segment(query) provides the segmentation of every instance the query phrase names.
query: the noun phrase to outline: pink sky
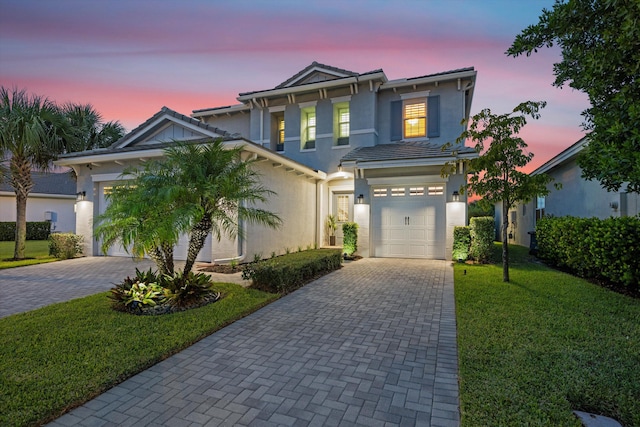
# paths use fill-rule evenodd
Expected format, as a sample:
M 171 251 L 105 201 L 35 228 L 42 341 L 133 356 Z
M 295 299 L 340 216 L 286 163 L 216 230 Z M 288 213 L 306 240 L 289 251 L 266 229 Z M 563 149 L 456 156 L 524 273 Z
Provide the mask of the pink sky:
M 81 0 L 0 0 L 0 82 L 1 86 L 22 88 L 59 102 L 91 103 L 107 120 L 119 120 L 129 131 L 166 106 L 187 115 L 196 109 L 235 104 L 237 93 L 272 88 L 314 61 L 358 72 L 382 68 L 389 79 L 419 76 L 473 65 L 479 73 L 471 113 L 487 108 L 503 114 L 525 100 L 546 100 L 548 104 L 539 121 L 531 121 L 521 134 L 536 157 L 526 170 L 534 169 L 582 137 L 580 112 L 589 106 L 586 96 L 567 87 L 560 89 L 550 86 L 554 79 L 552 67 L 559 59 L 558 49 L 544 50 L 531 57 L 510 58 L 503 54 L 516 35 L 528 25 L 536 23 L 543 7 L 551 8 L 554 0 L 439 0 L 263 1 L 236 0 L 232 2 L 200 0 L 170 1 L 112 0 L 108 2 Z

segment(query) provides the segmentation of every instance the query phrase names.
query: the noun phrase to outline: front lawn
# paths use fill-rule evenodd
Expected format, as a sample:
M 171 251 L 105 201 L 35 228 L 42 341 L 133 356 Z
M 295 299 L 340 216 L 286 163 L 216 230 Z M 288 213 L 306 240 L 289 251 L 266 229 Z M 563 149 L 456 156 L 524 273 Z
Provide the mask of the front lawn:
M 111 310 L 107 292 L 0 319 L 0 425 L 23 426 L 40 424 L 58 416 L 67 409 L 87 401 L 116 384 L 190 345 L 217 330 L 274 300 L 277 296 L 231 284 L 217 284 L 213 287 L 225 296 L 221 301 L 200 308 L 173 314 L 158 316 L 136 316 Z
M 28 259 L 17 261 L 5 261 L 11 258 L 14 256 L 15 241 L 0 241 L 0 269 L 9 268 L 42 263 L 56 261 L 57 259 L 49 255 L 49 248 L 47 240 L 28 240 L 26 243 L 25 255 Z
M 455 288 L 457 316 L 462 426 L 581 426 L 571 410 L 583 410 L 615 418 L 626 426 L 640 426 L 640 300 L 618 294 L 567 274 L 545 267 L 527 254 L 527 248 L 512 246 L 511 283 L 502 283 L 502 265 L 455 265 Z

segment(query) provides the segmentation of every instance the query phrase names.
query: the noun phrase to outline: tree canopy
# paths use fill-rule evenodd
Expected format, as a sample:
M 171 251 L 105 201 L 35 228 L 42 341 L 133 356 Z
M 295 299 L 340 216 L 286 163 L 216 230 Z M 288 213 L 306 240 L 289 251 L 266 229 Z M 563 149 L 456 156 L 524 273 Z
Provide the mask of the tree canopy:
M 588 144 L 578 160 L 584 177 L 589 180 L 596 179 L 609 191 L 625 190 L 631 192 L 640 192 L 640 78 L 640 2 L 636 0 L 556 0 L 552 10 L 543 9 L 539 22 L 524 29 L 516 38 L 506 54 L 515 57 L 524 54 L 528 56 L 543 47 L 559 46 L 562 53 L 562 60 L 554 65 L 555 86 L 561 87 L 566 84 L 587 94 L 592 106 L 583 112 L 585 120 L 583 126 L 588 132 Z
M 531 175 L 518 170 L 528 164 L 533 159 L 533 153 L 526 152 L 527 143 L 517 135 L 527 122 L 527 115 L 538 120 L 540 111 L 547 103 L 529 101 L 519 104 L 511 113 L 501 114 L 493 114 L 490 109 L 484 109 L 472 117 L 469 126 L 457 139 L 457 143 L 462 143 L 468 139 L 473 141 L 479 157 L 467 161 L 467 171 L 470 176 L 465 191 L 482 197 L 481 205 L 501 203 L 502 207 L 503 226 L 501 231 L 503 246 L 503 281 L 509 282 L 509 259 L 507 233 L 509 210 L 519 202 L 527 202 L 536 196 L 548 194 L 547 184 L 553 179 L 545 174 Z M 445 174 L 450 172 L 445 168 Z

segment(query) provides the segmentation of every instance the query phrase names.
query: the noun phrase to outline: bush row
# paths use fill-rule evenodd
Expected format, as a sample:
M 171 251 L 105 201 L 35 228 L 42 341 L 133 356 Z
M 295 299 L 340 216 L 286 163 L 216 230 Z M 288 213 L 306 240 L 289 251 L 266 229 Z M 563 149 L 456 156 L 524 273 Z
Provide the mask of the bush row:
M 248 264 L 243 270 L 243 278 L 252 280 L 252 287 L 266 292 L 286 294 L 302 286 L 320 273 L 326 273 L 341 268 L 341 251 L 333 249 L 315 249 L 280 256 Z
M 50 234 L 50 229 L 51 227 L 50 222 L 45 221 L 41 222 L 26 222 L 26 240 L 47 240 Z M 16 223 L 15 221 L 13 222 L 0 222 L 0 241 L 15 241 Z
M 463 260 L 472 259 L 482 263 L 486 262 L 490 259 L 492 250 L 495 233 L 493 217 L 475 217 L 470 219 L 470 225 L 465 227 L 460 226 L 454 227 L 453 260 Z
M 83 251 L 82 246 L 83 236 L 72 233 L 54 233 L 49 236 L 49 255 L 62 259 L 69 259 L 73 258 L 77 255 L 81 255 Z
M 582 277 L 603 280 L 622 285 L 637 286 L 640 281 L 640 217 L 611 218 L 602 220 L 595 218 L 579 218 L 567 216 L 568 217 L 546 217 L 537 222 L 536 229 L 536 236 L 538 244 L 538 256 L 553 265 L 568 269 Z

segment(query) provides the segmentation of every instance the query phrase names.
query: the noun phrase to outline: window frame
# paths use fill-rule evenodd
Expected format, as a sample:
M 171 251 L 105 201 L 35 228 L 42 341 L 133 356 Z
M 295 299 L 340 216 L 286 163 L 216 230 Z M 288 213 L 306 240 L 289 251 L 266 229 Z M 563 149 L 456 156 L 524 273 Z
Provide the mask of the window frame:
M 427 118 L 428 114 L 427 107 L 427 99 L 419 98 L 405 100 L 403 101 L 402 112 L 402 127 L 403 139 L 427 138 Z M 417 131 L 409 136 L 408 130 L 409 122 L 414 120 L 417 121 L 417 125 L 411 127 L 416 127 Z M 418 115 L 410 115 L 412 107 L 418 105 L 422 105 L 421 109 L 417 111 Z
M 300 143 L 300 151 L 313 151 L 316 149 L 317 127 L 317 116 L 316 107 L 315 103 L 311 105 L 301 105 L 301 112 Z M 312 119 L 313 124 L 310 123 Z

